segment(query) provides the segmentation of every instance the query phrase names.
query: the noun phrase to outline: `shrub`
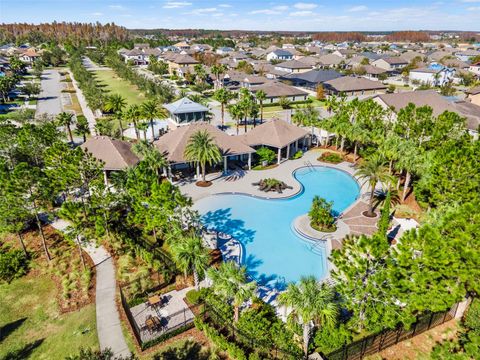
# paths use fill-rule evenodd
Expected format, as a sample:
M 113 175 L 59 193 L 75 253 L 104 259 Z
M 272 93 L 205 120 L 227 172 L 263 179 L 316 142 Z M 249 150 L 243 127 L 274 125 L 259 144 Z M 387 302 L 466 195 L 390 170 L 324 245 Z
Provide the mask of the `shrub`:
M 194 289 L 192 289 L 186 293 L 186 297 L 187 301 L 191 304 L 198 304 L 199 301 L 201 297 L 201 293 L 198 291 Z
M 153 356 L 153 360 L 169 360 L 173 359 L 180 360 L 201 359 L 205 358 L 199 356 L 202 352 L 202 346 L 196 342 L 189 339 L 174 344 L 169 346 L 157 353 Z
M 10 283 L 13 279 L 18 278 L 26 274 L 28 267 L 28 261 L 24 253 L 20 250 L 13 250 L 9 251 L 0 253 L 0 281 Z
M 351 332 L 342 324 L 338 327 L 323 327 L 317 330 L 313 338 L 313 345 L 315 346 L 315 350 L 324 354 L 328 354 L 338 349 L 346 343 L 351 342 L 352 338 Z
M 292 159 L 295 159 L 293 160 L 301 158 L 303 155 L 303 151 L 300 150 L 296 152 L 292 157 Z
M 312 202 L 311 208 L 308 214 L 310 218 L 311 222 L 311 226 L 315 229 L 321 231 L 336 231 L 335 219 L 331 213 L 332 211 L 333 202 L 327 202 L 325 199 L 318 196 L 315 196 Z
M 279 104 L 282 108 L 283 109 L 290 109 L 292 104 L 291 105 L 291 101 L 287 98 L 285 97 L 281 97 L 278 102 L 278 106 Z
M 325 152 L 320 156 L 321 157 L 317 160 L 322 161 L 337 164 L 335 163 L 339 163 L 343 161 L 343 157 L 339 154 L 335 153 Z
M 266 147 L 260 147 L 256 152 L 260 159 L 260 161 L 265 162 L 268 164 L 272 163 L 275 159 L 276 156 L 274 151 Z

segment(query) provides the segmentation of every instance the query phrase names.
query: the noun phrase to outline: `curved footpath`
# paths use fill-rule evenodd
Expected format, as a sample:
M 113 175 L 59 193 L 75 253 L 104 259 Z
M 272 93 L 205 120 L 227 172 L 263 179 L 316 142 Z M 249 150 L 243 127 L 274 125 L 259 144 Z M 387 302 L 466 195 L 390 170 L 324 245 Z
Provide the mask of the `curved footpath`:
M 96 270 L 96 324 L 98 337 L 101 351 L 108 348 L 112 350 L 115 356 L 129 356 L 130 354 L 121 326 L 121 322 L 115 299 L 116 295 L 116 291 L 115 268 L 111 256 L 103 246 L 97 246 L 90 242 L 82 245 L 82 247 L 89 255 L 94 263 Z M 58 230 L 63 232 L 69 225 L 66 220 L 58 219 L 51 223 L 51 226 Z

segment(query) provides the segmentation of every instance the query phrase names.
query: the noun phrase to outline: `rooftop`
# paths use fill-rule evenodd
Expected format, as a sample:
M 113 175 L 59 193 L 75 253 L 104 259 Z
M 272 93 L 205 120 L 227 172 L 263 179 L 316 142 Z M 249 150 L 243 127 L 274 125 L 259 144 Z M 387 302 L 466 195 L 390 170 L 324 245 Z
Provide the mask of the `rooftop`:
M 208 108 L 204 106 L 193 101 L 186 97 L 178 100 L 172 103 L 168 104 L 164 104 L 163 107 L 168 110 L 172 114 L 178 114 L 198 112 L 205 112 L 209 110 Z
M 122 170 L 135 165 L 141 160 L 131 151 L 131 143 L 115 139 L 105 136 L 96 136 L 88 139 L 85 143 L 81 145 L 81 148 L 92 154 L 96 159 L 101 160 L 104 164 L 104 170 Z

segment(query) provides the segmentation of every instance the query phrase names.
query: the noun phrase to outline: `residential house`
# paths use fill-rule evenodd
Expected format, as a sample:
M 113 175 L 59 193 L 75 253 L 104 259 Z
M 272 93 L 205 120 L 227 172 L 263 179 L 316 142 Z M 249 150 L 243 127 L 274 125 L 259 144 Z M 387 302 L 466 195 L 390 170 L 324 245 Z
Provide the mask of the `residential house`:
M 409 76 L 410 82 L 418 82 L 421 84 L 427 84 L 433 86 L 442 86 L 449 82 L 453 80 L 455 74 L 455 70 L 451 68 L 445 67 L 440 65 L 434 66 L 431 65 L 430 67 L 419 68 L 417 69 L 413 69 L 409 72 Z
M 284 62 L 275 65 L 275 69 L 281 71 L 283 71 L 289 73 L 299 73 L 308 71 L 312 69 L 312 66 L 308 65 L 301 61 L 297 60 L 292 60 Z
M 186 97 L 185 97 L 172 103 L 164 104 L 163 107 L 168 111 L 169 115 L 168 119 L 172 122 L 177 126 L 185 125 L 189 124 L 193 122 L 201 122 L 207 120 L 207 112 L 210 110 L 206 107 L 193 101 Z
M 29 64 L 33 64 L 36 60 L 40 58 L 41 56 L 40 54 L 36 52 L 34 48 L 28 48 L 27 50 L 22 53 L 19 57 L 20 60 L 24 62 Z
M 342 77 L 341 74 L 333 70 L 310 70 L 310 71 L 299 73 L 291 73 L 282 77 L 281 76 L 281 80 L 286 81 L 290 83 L 294 86 L 301 87 L 314 91 L 316 91 L 317 87 L 327 81 Z
M 480 106 L 480 86 L 476 86 L 476 87 L 470 89 L 466 91 L 467 97 L 466 96 L 467 101 L 468 101 L 476 105 Z
M 372 62 L 371 65 L 382 68 L 388 72 L 398 72 L 409 63 L 409 62 L 401 57 L 389 57 L 385 58 L 381 58 Z
M 228 54 L 233 52 L 234 50 L 233 48 L 229 47 L 221 47 L 216 50 L 216 52 L 217 54 L 222 55 L 228 55 Z
M 456 58 L 462 61 L 467 62 L 472 58 L 478 56 L 480 56 L 480 51 L 474 50 L 467 50 L 465 51 L 457 52 L 454 54 Z
M 345 59 L 349 58 L 356 54 L 356 51 L 352 49 L 339 49 L 334 51 L 333 50 L 332 54 L 336 55 Z
M 250 91 L 254 94 L 261 89 L 265 92 L 267 100 L 264 101 L 264 103 L 276 103 L 282 98 L 286 98 L 293 102 L 302 101 L 306 101 L 308 97 L 308 93 L 306 92 L 280 82 L 271 82 L 258 86 L 251 86 Z
M 184 42 L 179 42 L 173 45 L 173 46 L 178 49 L 181 50 L 188 50 L 190 49 L 190 45 L 188 43 Z
M 318 67 L 326 69 L 327 68 L 337 67 L 338 66 L 345 62 L 345 60 L 341 57 L 337 55 L 331 54 L 326 54 L 328 55 L 323 55 L 318 57 Z
M 293 60 L 293 54 L 290 52 L 286 50 L 281 49 L 277 49 L 268 53 L 266 57 L 267 61 L 273 61 L 271 60 L 278 61 L 284 61 Z
M 368 79 L 373 79 L 371 80 L 379 79 L 383 74 L 387 74 L 387 70 L 377 67 L 370 65 L 361 65 L 356 67 L 352 70 L 356 71 L 362 76 Z
M 362 77 L 344 76 L 346 77 L 341 77 L 324 82 L 324 86 L 328 94 L 342 94 L 354 96 L 359 95 L 373 94 L 386 91 L 387 86 L 379 81 L 373 81 Z
M 176 72 L 178 68 L 188 67 L 193 73 L 193 69 L 196 64 L 199 64 L 199 62 L 189 55 L 183 54 L 177 54 L 173 53 L 173 54 L 165 58 L 169 67 L 169 73 L 172 74 Z
M 478 63 L 474 63 L 469 66 L 468 70 L 473 73 L 479 76 L 480 76 L 480 62 L 476 62 Z

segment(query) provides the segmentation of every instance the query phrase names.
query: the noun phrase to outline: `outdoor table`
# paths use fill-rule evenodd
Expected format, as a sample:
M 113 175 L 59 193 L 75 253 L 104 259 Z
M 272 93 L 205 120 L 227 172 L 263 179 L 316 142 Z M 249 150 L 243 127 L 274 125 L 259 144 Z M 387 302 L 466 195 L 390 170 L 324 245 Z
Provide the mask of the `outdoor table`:
M 160 304 L 161 303 L 161 299 L 160 295 L 155 295 L 153 296 L 148 298 L 149 305 L 153 307 L 154 307 Z

